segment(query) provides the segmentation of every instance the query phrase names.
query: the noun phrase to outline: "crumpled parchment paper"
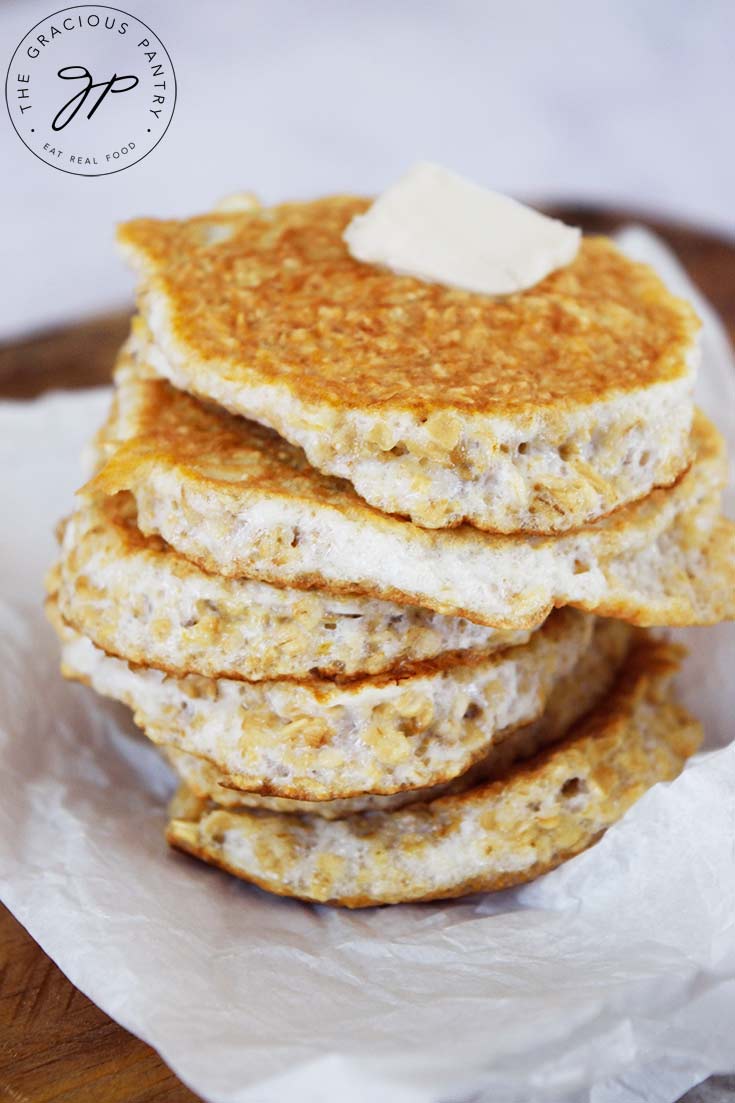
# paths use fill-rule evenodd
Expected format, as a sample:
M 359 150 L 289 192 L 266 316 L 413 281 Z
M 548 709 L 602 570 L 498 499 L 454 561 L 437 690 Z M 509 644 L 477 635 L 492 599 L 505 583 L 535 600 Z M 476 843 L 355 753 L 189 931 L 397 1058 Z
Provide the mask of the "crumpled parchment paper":
M 443 905 L 422 905 L 349 913 L 277 899 L 166 849 L 162 833 L 171 777 L 151 746 L 135 734 L 125 710 L 59 678 L 56 643 L 41 614 L 41 576 L 53 554 L 52 525 L 68 508 L 81 476 L 78 456 L 104 414 L 106 391 L 48 396 L 32 404 L 0 404 L 0 883 L 2 899 L 75 984 L 120 1023 L 153 1045 L 183 1080 L 208 1100 L 220 1103 L 376 1103 L 586 1101 L 668 1103 L 711 1072 L 735 1069 L 735 746 L 727 746 L 735 724 L 735 627 L 684 632 L 693 650 L 681 681 L 682 696 L 708 726 L 708 747 L 673 785 L 655 787 L 596 847 L 541 880 L 520 890 Z M 705 304 L 698 303 L 707 323 L 700 401 L 726 432 L 735 454 L 735 368 L 722 331 Z M 682 274 L 660 244 L 639 229 L 624 234 L 624 247 L 657 265 L 672 286 L 682 289 Z

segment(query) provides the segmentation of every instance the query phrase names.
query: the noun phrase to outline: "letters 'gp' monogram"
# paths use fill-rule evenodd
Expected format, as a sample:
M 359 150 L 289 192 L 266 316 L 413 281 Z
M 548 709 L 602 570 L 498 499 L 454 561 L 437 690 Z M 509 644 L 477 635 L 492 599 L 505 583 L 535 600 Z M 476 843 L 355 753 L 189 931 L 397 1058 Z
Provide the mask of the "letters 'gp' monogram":
M 58 76 L 64 80 L 85 80 L 85 85 L 62 106 L 52 122 L 52 129 L 57 132 L 65 128 L 85 104 L 90 93 L 95 89 L 103 89 L 86 116 L 88 120 L 95 113 L 108 93 L 118 93 L 132 90 L 140 83 L 136 75 L 119 76 L 115 74 L 106 81 L 94 82 L 89 70 L 82 66 L 66 66 L 58 71 Z

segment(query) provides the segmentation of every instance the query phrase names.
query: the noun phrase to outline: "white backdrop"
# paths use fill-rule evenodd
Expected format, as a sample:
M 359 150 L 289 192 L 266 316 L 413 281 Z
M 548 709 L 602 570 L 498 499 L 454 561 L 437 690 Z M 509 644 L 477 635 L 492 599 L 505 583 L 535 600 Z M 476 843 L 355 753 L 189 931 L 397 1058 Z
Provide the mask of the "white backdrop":
M 34 158 L 17 139 L 3 106 L 0 122 L 0 194 L 3 220 L 0 283 L 0 339 L 114 306 L 129 298 L 131 281 L 111 246 L 113 221 L 139 214 L 173 215 L 200 210 L 228 192 L 247 188 L 270 200 L 343 190 L 376 192 L 419 157 L 437 160 L 488 185 L 524 197 L 602 199 L 690 219 L 735 234 L 735 145 L 732 134 L 735 99 L 735 4 L 730 0 L 454 0 L 252 0 L 240 3 L 223 0 L 120 0 L 122 5 L 150 25 L 168 47 L 178 76 L 178 104 L 170 129 L 156 151 L 137 165 L 116 175 L 86 179 L 57 172 Z M 4 68 L 22 35 L 65 0 L 6 0 L 0 6 L 0 61 Z

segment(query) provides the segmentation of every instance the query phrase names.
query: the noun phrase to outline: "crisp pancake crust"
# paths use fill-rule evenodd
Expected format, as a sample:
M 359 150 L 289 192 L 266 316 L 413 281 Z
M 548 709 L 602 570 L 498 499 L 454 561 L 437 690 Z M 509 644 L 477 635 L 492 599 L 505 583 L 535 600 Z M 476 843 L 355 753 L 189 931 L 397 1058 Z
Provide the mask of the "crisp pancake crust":
M 341 597 L 316 590 L 297 590 L 248 579 L 231 579 L 205 572 L 166 545 L 160 537 L 142 535 L 136 525 L 135 503 L 130 494 L 119 494 L 78 510 L 64 525 L 59 564 L 51 582 L 65 620 L 107 652 L 139 664 L 157 667 L 175 675 L 198 674 L 258 681 L 267 679 L 378 674 L 404 663 L 430 659 L 449 652 L 490 651 L 527 642 L 532 629 L 496 630 L 419 608 L 362 597 Z
M 679 376 L 685 370 L 680 351 L 696 327 L 690 307 L 671 296 L 651 270 L 626 258 L 606 238 L 583 239 L 577 259 L 528 291 L 498 299 L 428 283 L 354 261 L 341 238 L 348 221 L 369 206 L 366 199 L 337 197 L 239 213 L 215 213 L 184 221 L 140 219 L 120 227 L 119 244 L 141 258 L 144 271 L 153 273 L 174 304 L 176 331 L 195 355 L 207 360 L 226 360 L 244 378 L 284 381 L 307 402 L 327 402 L 335 408 L 375 407 L 405 409 L 425 418 L 445 407 L 475 413 L 536 412 L 539 407 L 592 402 Z
M 134 666 L 106 654 L 62 622 L 52 599 L 49 612 L 63 642 L 62 673 L 89 683 L 99 692 L 131 706 L 137 722 L 153 741 L 173 746 L 213 762 L 225 784 L 241 789 L 298 799 L 334 799 L 366 793 L 388 793 L 440 783 L 461 774 L 510 731 L 539 717 L 557 684 L 568 675 L 591 644 L 595 619 L 572 610 L 558 610 L 523 646 L 469 659 L 442 657 L 393 674 L 336 682 L 320 679 L 252 683 L 194 676 L 176 679 L 157 670 Z
M 215 213 L 181 222 L 140 219 L 119 229 L 119 244 L 141 274 L 140 306 L 148 328 L 142 338 L 155 371 L 180 386 L 271 427 L 304 450 L 315 467 L 351 480 L 363 498 L 387 512 L 404 513 L 426 527 L 448 527 L 467 520 L 488 531 L 562 531 L 586 522 L 673 480 L 686 464 L 685 444 L 690 425 L 693 346 L 698 324 L 689 306 L 671 296 L 651 270 L 627 259 L 606 239 L 586 239 L 575 261 L 527 291 L 498 299 L 426 283 L 353 260 L 341 238 L 346 225 L 368 202 L 347 196 L 269 208 Z
M 567 739 L 490 783 L 396 811 L 362 813 L 331 821 L 317 816 L 222 810 L 204 813 L 199 820 L 173 819 L 166 832 L 169 843 L 277 894 L 354 907 L 445 898 L 478 891 L 497 890 L 532 879 L 588 847 L 654 783 L 675 778 L 701 741 L 701 726 L 666 696 L 666 685 L 679 660 L 678 649 L 648 639 L 636 647 L 609 698 L 578 724 Z
M 85 490 L 88 498 L 130 490 L 136 499 L 139 528 L 156 534 L 210 574 L 257 578 L 277 585 L 363 595 L 458 616 L 495 628 L 516 630 L 536 626 L 554 605 L 572 604 L 603 615 L 620 617 L 645 626 L 713 623 L 735 614 L 735 527 L 718 519 L 720 489 L 727 475 L 723 444 L 717 432 L 700 414 L 693 431 L 695 461 L 671 490 L 660 490 L 576 532 L 552 538 L 486 535 L 467 525 L 453 531 L 428 531 L 401 519 L 385 515 L 361 501 L 348 482 L 324 476 L 309 466 L 303 454 L 267 429 L 207 406 L 161 381 L 140 378 L 141 364 L 126 350 L 120 360 L 116 403 L 100 443 L 105 466 Z

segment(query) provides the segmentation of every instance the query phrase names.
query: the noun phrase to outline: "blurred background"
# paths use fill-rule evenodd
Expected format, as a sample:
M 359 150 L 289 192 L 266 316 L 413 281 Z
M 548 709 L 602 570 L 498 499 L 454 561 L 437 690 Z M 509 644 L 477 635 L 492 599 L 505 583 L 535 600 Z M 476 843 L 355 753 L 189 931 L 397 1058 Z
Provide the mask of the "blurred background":
M 0 275 L 0 341 L 127 304 L 133 281 L 113 252 L 113 223 L 140 214 L 171 216 L 201 211 L 231 191 L 251 190 L 267 201 L 341 191 L 378 192 L 418 158 L 436 160 L 487 186 L 530 200 L 597 202 L 692 222 L 735 238 L 735 3 L 731 0 L 451 0 L 206 0 L 122 0 L 122 6 L 150 25 L 169 50 L 178 78 L 178 102 L 168 134 L 147 159 L 116 175 L 84 178 L 58 172 L 33 157 L 16 135 L 3 106 L 0 127 L 3 265 Z M 54 0 L 0 0 L 0 45 L 6 66 L 16 45 L 34 23 L 55 10 Z

